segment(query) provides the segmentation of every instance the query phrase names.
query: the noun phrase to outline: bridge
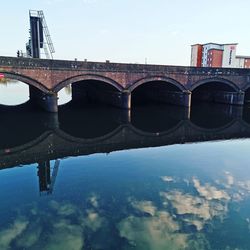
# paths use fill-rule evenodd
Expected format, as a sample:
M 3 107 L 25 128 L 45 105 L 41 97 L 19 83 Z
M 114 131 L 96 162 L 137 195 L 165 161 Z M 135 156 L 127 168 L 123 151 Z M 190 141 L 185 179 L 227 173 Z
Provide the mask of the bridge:
M 204 68 L 177 66 L 149 65 L 141 64 L 125 64 L 105 62 L 72 61 L 6 57 L 0 56 L 0 71 L 6 78 L 13 79 L 23 82 L 29 85 L 30 93 L 30 100 L 50 112 L 58 112 L 57 95 L 60 90 L 69 85 L 72 85 L 72 101 L 84 103 L 90 101 L 104 102 L 125 109 L 129 109 L 137 102 L 151 101 L 162 102 L 189 107 L 194 100 L 209 101 L 237 105 L 242 105 L 250 99 L 250 69 L 222 68 Z

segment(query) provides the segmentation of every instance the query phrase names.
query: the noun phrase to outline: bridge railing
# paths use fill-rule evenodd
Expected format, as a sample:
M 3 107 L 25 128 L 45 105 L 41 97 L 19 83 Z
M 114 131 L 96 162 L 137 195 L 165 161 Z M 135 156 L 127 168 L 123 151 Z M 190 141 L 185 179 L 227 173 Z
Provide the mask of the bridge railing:
M 176 66 L 160 65 L 138 64 L 133 64 L 102 62 L 75 61 L 63 60 L 54 60 L 42 59 L 28 58 L 6 57 L 0 56 L 0 68 L 6 66 L 12 67 L 31 68 L 61 69 L 70 70 L 102 71 L 118 72 L 151 73 L 149 72 L 158 73 L 165 73 L 173 74 L 175 73 L 189 75 L 212 75 L 210 76 L 219 75 L 223 75 L 246 76 L 246 75 L 250 77 L 250 69 L 230 68 L 210 68 L 200 67 Z

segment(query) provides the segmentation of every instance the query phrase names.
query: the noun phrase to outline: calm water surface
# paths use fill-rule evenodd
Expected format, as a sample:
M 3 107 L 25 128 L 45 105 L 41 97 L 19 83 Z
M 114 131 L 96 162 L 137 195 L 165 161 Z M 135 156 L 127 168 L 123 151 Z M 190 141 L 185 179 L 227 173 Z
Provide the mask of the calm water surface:
M 134 108 L 130 114 L 110 107 L 92 105 L 81 107 L 69 103 L 60 107 L 58 116 L 36 111 L 27 103 L 14 107 L 1 106 L 0 140 L 0 249 L 136 249 L 140 250 L 181 249 L 250 249 L 250 139 L 250 109 L 220 105 L 194 105 L 190 111 L 178 107 L 163 105 L 151 105 Z

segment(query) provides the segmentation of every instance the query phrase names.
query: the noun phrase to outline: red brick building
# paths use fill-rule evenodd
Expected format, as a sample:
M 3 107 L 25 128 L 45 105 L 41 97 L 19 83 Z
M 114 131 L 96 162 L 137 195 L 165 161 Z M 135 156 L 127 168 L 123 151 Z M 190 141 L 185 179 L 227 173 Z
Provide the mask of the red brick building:
M 223 50 L 217 49 L 210 49 L 208 53 L 208 67 L 221 67 L 222 65 L 223 54 Z
M 216 43 L 208 43 L 204 44 L 197 44 L 191 45 L 191 66 L 200 67 L 219 67 L 240 68 L 250 68 L 250 56 L 237 56 L 236 53 L 237 43 L 220 44 Z
M 239 68 L 250 68 L 250 56 L 236 56 L 236 60 L 238 61 Z

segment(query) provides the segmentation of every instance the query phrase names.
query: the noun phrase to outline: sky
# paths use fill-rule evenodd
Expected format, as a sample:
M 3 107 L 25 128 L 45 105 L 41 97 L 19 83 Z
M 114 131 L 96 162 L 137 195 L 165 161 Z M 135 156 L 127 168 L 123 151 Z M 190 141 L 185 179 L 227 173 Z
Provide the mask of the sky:
M 17 50 L 25 50 L 25 44 L 28 40 L 29 34 L 29 10 L 43 10 L 56 52 L 54 56 L 55 59 L 81 60 L 96 61 L 108 61 L 114 62 L 158 64 L 171 65 L 190 65 L 190 58 L 191 44 L 212 42 L 221 43 L 238 43 L 237 55 L 250 55 L 250 23 L 249 18 L 250 0 L 211 0 L 207 1 L 197 0 L 82 0 L 10 0 L 6 1 L 1 0 L 0 11 L 0 56 L 16 56 Z

